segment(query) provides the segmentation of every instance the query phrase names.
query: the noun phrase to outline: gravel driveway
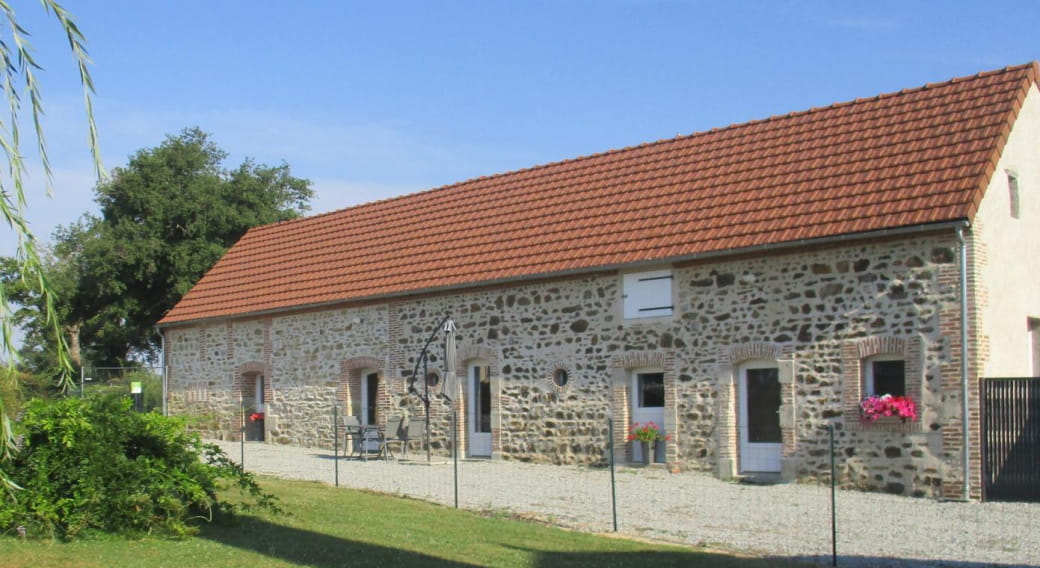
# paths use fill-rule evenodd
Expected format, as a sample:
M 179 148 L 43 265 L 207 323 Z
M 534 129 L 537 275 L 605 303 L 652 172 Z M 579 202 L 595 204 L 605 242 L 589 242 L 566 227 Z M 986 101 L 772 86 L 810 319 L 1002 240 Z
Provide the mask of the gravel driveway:
M 804 484 L 756 485 L 723 482 L 703 473 L 670 474 L 663 469 L 618 467 L 616 474 L 618 532 L 640 537 L 831 564 L 830 487 Z M 852 491 L 837 492 L 837 544 L 840 566 L 961 566 L 1040 566 L 1040 504 L 943 502 Z M 459 505 L 464 508 L 500 510 L 545 520 L 572 529 L 604 533 L 613 531 L 610 470 L 512 462 L 463 460 L 458 464 Z M 247 471 L 284 478 L 334 483 L 337 463 L 339 486 L 410 496 L 449 505 L 454 503 L 454 469 L 450 462 L 425 463 L 425 456 L 412 456 L 416 461 L 334 459 L 330 450 L 245 443 L 243 460 Z M 243 449 L 238 442 L 215 442 L 237 462 Z

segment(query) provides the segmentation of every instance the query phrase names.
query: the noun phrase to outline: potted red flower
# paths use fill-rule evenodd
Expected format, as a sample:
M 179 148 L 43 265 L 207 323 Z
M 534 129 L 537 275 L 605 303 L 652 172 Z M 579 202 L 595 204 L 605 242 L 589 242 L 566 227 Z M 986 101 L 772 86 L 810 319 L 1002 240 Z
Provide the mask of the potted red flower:
M 918 415 L 916 403 L 909 396 L 894 396 L 886 394 L 886 395 L 868 397 L 861 402 L 861 414 L 864 420 L 874 422 L 880 418 L 891 417 L 899 418 L 903 422 L 916 420 Z
M 243 434 L 245 437 L 245 441 L 264 441 L 265 435 L 265 429 L 264 425 L 265 413 L 261 411 L 257 411 L 252 408 L 246 408 L 244 412 Z
M 654 421 L 649 421 L 645 423 L 633 422 L 626 440 L 639 443 L 641 446 L 642 459 L 644 464 L 648 464 L 652 463 L 657 443 L 662 440 L 667 440 L 671 437 L 663 434 L 661 429 Z

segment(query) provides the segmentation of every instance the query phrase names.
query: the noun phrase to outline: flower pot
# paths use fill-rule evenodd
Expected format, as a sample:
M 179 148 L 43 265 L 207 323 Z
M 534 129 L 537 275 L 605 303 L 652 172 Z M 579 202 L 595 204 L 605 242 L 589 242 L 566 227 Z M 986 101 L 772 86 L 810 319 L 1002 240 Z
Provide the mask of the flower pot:
M 265 435 L 264 420 L 262 419 L 251 421 L 247 421 L 245 428 L 245 441 L 264 441 Z
M 653 442 L 640 441 L 641 457 L 641 461 L 644 465 L 648 465 L 653 463 L 654 454 L 655 446 Z

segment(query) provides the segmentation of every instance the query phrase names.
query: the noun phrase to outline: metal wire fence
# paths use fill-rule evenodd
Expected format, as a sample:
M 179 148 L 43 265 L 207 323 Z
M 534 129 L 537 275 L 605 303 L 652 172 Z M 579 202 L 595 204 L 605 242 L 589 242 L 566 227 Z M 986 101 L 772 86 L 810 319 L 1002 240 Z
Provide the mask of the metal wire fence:
M 79 378 L 78 393 L 80 397 L 111 394 L 128 394 L 133 398 L 135 410 L 140 412 L 161 411 L 163 398 L 163 368 L 156 366 L 126 366 L 122 367 L 83 367 Z
M 826 482 L 764 484 L 722 481 L 705 472 L 670 473 L 662 464 L 640 465 L 608 463 L 601 467 L 579 467 L 531 463 L 509 460 L 468 459 L 451 450 L 456 447 L 452 440 L 439 440 L 437 446 L 449 451 L 426 455 L 422 440 L 413 440 L 406 459 L 399 444 L 382 453 L 378 444 L 355 451 L 359 438 L 351 439 L 338 414 L 334 434 L 313 448 L 244 441 L 245 436 L 217 442 L 249 472 L 283 478 L 321 481 L 335 487 L 370 490 L 500 515 L 512 515 L 577 530 L 620 534 L 825 565 L 854 566 L 1040 566 L 1040 503 L 998 503 L 952 502 L 839 489 L 834 475 Z M 603 456 L 614 456 L 613 448 L 603 447 Z M 831 441 L 831 456 L 839 461 Z

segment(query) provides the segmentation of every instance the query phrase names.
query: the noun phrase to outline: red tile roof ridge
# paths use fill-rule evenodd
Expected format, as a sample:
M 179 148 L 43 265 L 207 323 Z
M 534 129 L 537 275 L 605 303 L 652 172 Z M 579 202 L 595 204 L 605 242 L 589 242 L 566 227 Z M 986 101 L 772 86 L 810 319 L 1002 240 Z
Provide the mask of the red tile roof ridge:
M 1038 74 L 1038 62 L 1032 62 L 978 73 L 971 75 L 958 77 L 913 88 L 905 88 L 901 90 L 807 109 L 729 125 L 652 141 L 646 141 L 633 145 L 611 149 L 605 151 L 581 155 L 566 159 L 476 177 L 433 188 L 423 189 L 358 205 L 387 205 L 404 200 L 408 200 L 418 195 L 430 195 L 450 191 L 483 182 L 512 177 L 519 174 L 537 172 L 545 169 L 577 164 L 599 158 L 620 154 L 627 154 L 632 150 L 663 146 L 670 143 L 683 140 L 693 141 L 706 135 L 737 131 L 744 128 L 766 124 L 780 122 L 784 119 L 794 118 L 874 101 L 917 93 L 925 90 L 940 88 L 962 82 L 1016 71 L 1029 67 L 1033 68 L 1034 82 Z M 303 221 L 315 223 L 322 217 L 331 216 L 359 206 L 355 205 L 326 212 L 254 228 L 250 230 L 272 230 Z
M 971 75 L 957 77 L 943 81 L 926 84 L 922 86 L 881 93 L 873 96 L 856 98 L 852 100 L 836 102 L 828 105 L 813 107 L 806 110 L 795 111 L 762 119 L 751 120 L 746 122 L 734 124 L 724 128 L 712 129 L 711 132 L 752 125 L 811 114 L 891 98 L 914 94 L 926 90 L 949 86 L 966 81 L 1017 71 L 1031 66 L 1035 73 L 1039 64 L 1035 61 L 1027 63 L 1013 66 L 1009 66 L 999 69 L 981 72 Z

